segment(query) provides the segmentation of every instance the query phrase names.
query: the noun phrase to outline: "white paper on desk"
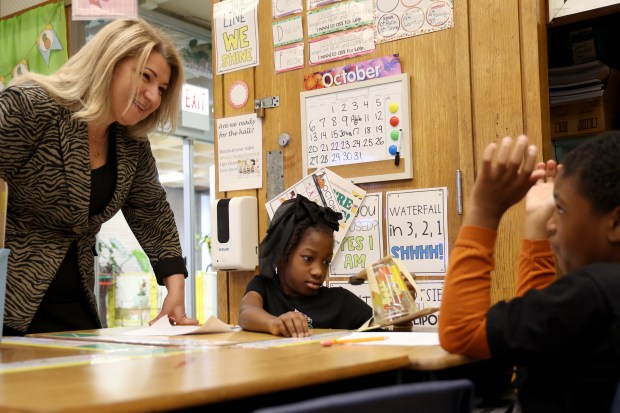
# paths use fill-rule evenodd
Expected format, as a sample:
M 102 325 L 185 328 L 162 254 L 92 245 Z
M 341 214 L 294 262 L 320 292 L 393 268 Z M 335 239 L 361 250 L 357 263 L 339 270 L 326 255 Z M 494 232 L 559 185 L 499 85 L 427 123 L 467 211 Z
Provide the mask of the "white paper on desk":
M 201 325 L 195 326 L 171 325 L 167 316 L 162 317 L 150 326 L 124 332 L 120 333 L 121 335 L 142 336 L 167 336 L 193 334 L 218 333 L 234 331 L 232 327 L 213 316 L 210 316 L 208 320 Z
M 384 337 L 384 340 L 371 341 L 367 342 L 351 343 L 349 344 L 362 345 L 382 345 L 405 346 L 424 346 L 439 345 L 438 333 L 434 332 L 357 332 L 341 337 L 340 336 L 339 340 L 366 338 L 375 337 Z

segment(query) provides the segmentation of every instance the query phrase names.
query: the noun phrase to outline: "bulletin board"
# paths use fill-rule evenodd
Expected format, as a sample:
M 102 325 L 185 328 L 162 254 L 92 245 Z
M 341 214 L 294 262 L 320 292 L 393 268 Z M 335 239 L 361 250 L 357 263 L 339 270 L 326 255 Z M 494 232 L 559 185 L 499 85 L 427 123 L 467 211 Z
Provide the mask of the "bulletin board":
M 302 171 L 304 176 L 309 174 L 322 167 L 327 167 L 339 175 L 358 183 L 408 179 L 412 178 L 412 138 L 410 115 L 410 90 L 408 73 L 300 93 L 300 104 L 302 127 Z

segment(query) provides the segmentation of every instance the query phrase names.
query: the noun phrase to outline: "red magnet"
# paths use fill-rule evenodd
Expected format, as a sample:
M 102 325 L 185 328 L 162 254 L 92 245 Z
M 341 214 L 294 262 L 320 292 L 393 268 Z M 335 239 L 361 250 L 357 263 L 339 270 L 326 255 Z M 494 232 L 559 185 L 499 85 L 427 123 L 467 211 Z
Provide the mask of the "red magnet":
M 393 116 L 390 118 L 390 122 L 391 126 L 395 127 L 396 126 L 399 124 L 399 118 L 397 116 Z

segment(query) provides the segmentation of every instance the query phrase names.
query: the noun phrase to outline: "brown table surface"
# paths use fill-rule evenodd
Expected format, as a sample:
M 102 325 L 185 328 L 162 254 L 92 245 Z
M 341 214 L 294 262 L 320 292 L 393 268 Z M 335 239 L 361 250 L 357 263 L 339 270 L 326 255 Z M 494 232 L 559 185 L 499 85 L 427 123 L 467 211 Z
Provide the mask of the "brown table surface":
M 437 345 L 431 346 L 388 346 L 394 351 L 403 352 L 410 358 L 410 369 L 424 371 L 432 371 L 461 366 L 476 361 L 467 357 L 447 352 Z M 232 332 L 162 337 L 155 337 L 155 340 L 161 339 L 165 345 L 187 345 L 191 346 L 203 344 L 208 346 L 212 342 L 229 342 L 231 345 L 262 341 L 285 340 L 289 339 L 268 334 L 240 330 Z M 107 341 L 131 343 L 143 340 L 147 341 L 149 337 L 140 337 L 117 335 L 111 335 L 112 331 L 123 329 L 132 329 L 136 328 L 121 327 L 112 329 L 87 330 L 74 332 L 33 334 L 29 337 L 42 337 L 47 338 Z M 314 329 L 312 334 L 317 335 L 335 334 L 340 333 L 345 335 L 351 332 L 346 330 Z M 421 328 L 414 331 L 423 332 L 433 332 L 433 329 Z
M 0 373 L 0 411 L 39 412 L 116 412 L 163 411 L 224 402 L 246 397 L 250 397 L 404 369 L 431 371 L 468 364 L 473 360 L 446 352 L 438 346 L 419 346 L 343 345 L 323 347 L 319 342 L 270 348 L 242 348 L 237 345 L 217 346 L 166 347 L 125 345 L 137 349 L 154 349 L 154 354 L 136 352 L 137 356 L 101 350 L 92 359 L 100 362 Z M 0 344 L 0 362 L 5 363 L 42 358 L 77 356 L 88 354 L 83 349 L 58 346 L 12 345 L 9 337 Z M 272 335 L 239 331 L 235 332 L 191 336 L 193 340 L 224 340 L 239 343 L 246 343 L 278 339 Z M 103 329 L 89 332 L 106 336 L 110 333 Z M 338 332 L 337 330 L 316 330 L 315 334 Z M 111 347 L 124 345 L 107 343 Z

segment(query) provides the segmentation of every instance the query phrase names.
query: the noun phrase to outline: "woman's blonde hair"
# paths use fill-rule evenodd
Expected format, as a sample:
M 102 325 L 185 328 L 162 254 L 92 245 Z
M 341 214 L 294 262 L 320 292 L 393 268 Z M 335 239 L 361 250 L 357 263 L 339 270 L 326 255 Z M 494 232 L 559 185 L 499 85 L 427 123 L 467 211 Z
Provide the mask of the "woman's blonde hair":
M 139 70 L 134 74 L 136 79 L 130 96 L 135 96 L 138 90 L 140 77 L 146 61 L 152 52 L 158 52 L 164 57 L 171 69 L 171 74 L 167 88 L 163 95 L 160 107 L 146 118 L 135 125 L 128 127 L 129 135 L 137 139 L 146 138 L 146 134 L 156 129 L 173 131 L 177 128 L 180 105 L 180 96 L 183 80 L 183 68 L 180 56 L 173 41 L 162 31 L 152 26 L 141 18 L 130 20 L 117 20 L 106 25 L 80 50 L 52 75 L 47 76 L 31 73 L 15 78 L 12 84 L 20 84 L 34 81 L 39 84 L 51 94 L 53 98 L 66 108 L 75 112 L 73 117 L 89 122 L 108 118 L 111 111 L 111 100 L 110 96 L 112 79 L 115 67 L 125 58 L 136 57 Z M 127 108 L 133 103 L 128 101 Z

